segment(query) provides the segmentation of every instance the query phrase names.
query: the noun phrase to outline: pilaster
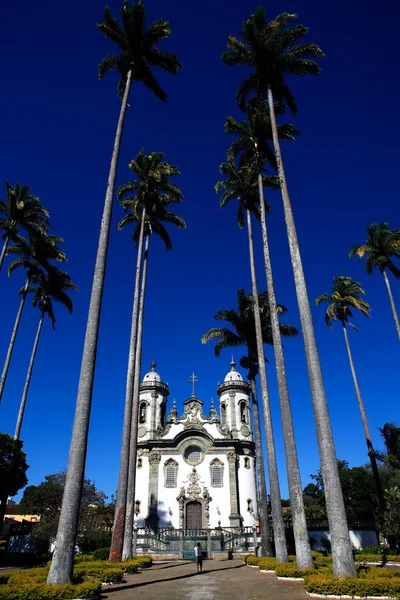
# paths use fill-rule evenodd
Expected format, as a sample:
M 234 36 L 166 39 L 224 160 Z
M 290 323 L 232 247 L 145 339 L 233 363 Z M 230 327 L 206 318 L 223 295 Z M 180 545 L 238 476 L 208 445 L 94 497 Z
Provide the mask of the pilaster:
M 237 468 L 237 464 L 238 456 L 233 452 L 228 452 L 227 457 L 229 468 L 229 479 L 230 501 L 230 507 L 231 511 L 229 517 L 231 527 L 241 527 L 242 522 L 242 518 L 240 514 L 239 504 L 238 489 Z
M 159 465 L 161 460 L 161 456 L 159 452 L 153 451 L 149 454 L 148 461 L 149 459 L 149 495 L 148 526 L 152 529 L 156 529 L 158 526 L 158 495 L 159 473 Z

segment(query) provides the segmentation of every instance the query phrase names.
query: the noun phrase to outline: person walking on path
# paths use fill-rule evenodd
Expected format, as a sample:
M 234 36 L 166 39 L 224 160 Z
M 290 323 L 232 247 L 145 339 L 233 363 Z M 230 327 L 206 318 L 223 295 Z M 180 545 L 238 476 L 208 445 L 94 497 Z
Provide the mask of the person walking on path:
M 202 551 L 202 547 L 200 542 L 197 542 L 194 549 L 196 562 L 197 568 L 197 572 L 202 574 L 203 570 L 203 562 Z

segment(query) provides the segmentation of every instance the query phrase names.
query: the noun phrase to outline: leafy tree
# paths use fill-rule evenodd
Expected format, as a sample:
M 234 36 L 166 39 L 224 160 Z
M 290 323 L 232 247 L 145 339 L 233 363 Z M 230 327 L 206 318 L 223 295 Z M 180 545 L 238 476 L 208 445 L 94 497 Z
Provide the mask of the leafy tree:
M 386 453 L 377 453 L 378 458 L 394 469 L 400 470 L 400 429 L 395 422 L 393 422 L 384 424 L 383 428 L 379 428 L 382 437 L 386 448 Z
M 27 484 L 26 472 L 28 468 L 25 452 L 22 450 L 23 442 L 19 440 L 15 440 L 5 433 L 0 433 L 0 531 L 4 518 L 8 496 L 14 495 Z
M 269 523 L 267 494 L 265 480 L 261 430 L 256 383 L 255 378 L 259 370 L 258 365 L 257 344 L 254 313 L 254 304 L 252 294 L 247 295 L 243 288 L 237 291 L 237 309 L 221 310 L 215 315 L 214 319 L 225 322 L 231 327 L 220 327 L 211 329 L 201 337 L 202 344 L 218 339 L 214 351 L 216 356 L 219 357 L 222 349 L 246 346 L 247 354 L 240 359 L 241 366 L 248 370 L 248 379 L 251 387 L 257 470 L 258 500 L 260 519 L 262 556 L 272 556 L 272 549 L 269 534 Z M 273 344 L 271 325 L 270 311 L 267 292 L 261 292 L 258 296 L 263 339 L 263 343 Z M 291 337 L 298 335 L 297 329 L 289 325 L 280 324 L 280 332 L 282 336 Z M 286 313 L 287 309 L 281 305 L 277 305 L 279 315 Z M 234 366 L 234 362 L 230 363 Z
M 14 438 L 19 440 L 25 410 L 28 393 L 35 359 L 45 314 L 50 318 L 54 330 L 56 321 L 53 304 L 53 300 L 59 302 L 65 306 L 71 314 L 73 310 L 72 301 L 66 292 L 72 290 L 79 291 L 77 286 L 73 283 L 69 275 L 65 272 L 53 268 L 47 273 L 43 273 L 36 278 L 36 285 L 32 285 L 27 289 L 27 293 L 33 292 L 33 296 L 32 305 L 40 309 L 40 316 L 37 329 L 27 373 L 15 430 Z
M 135 287 L 126 390 L 126 402 L 127 412 L 124 417 L 123 435 L 120 464 L 120 471 L 112 546 L 110 550 L 110 559 L 115 560 L 120 557 L 122 536 L 123 540 L 122 556 L 124 559 L 132 557 L 132 539 L 134 520 L 135 486 L 135 469 L 129 469 L 129 465 L 135 465 L 137 452 L 138 409 L 139 404 L 144 304 L 151 232 L 159 235 L 167 250 L 172 250 L 172 241 L 162 222 L 173 224 L 182 229 L 186 227 L 184 220 L 169 210 L 170 205 L 184 201 L 180 189 L 170 181 L 170 177 L 180 175 L 179 170 L 175 166 L 163 161 L 164 153 L 155 152 L 145 155 L 142 149 L 130 164 L 130 169 L 137 178 L 121 186 L 118 191 L 118 198 L 127 213 L 120 221 L 118 226 L 120 230 L 131 224 L 135 225 L 133 235 L 134 244 L 138 250 L 135 283 Z M 143 253 L 142 283 L 140 287 L 140 274 Z
M 68 581 L 73 571 L 73 557 L 78 519 L 80 491 L 83 483 L 97 348 L 103 291 L 117 169 L 124 123 L 132 81 L 141 82 L 158 96 L 161 100 L 166 101 L 167 97 L 157 81 L 151 69 L 153 67 L 176 75 L 180 68 L 180 63 L 176 55 L 159 50 L 158 43 L 169 37 L 171 33 L 168 21 L 158 20 L 146 28 L 145 9 L 142 0 L 129 4 L 126 0 L 120 10 L 121 23 L 111 13 L 109 8 L 105 7 L 103 23 L 98 24 L 98 28 L 118 49 L 117 54 L 107 56 L 99 63 L 99 79 L 109 71 L 116 70 L 119 74 L 118 92 L 122 100 L 110 167 L 101 225 L 83 353 L 78 391 L 76 412 L 72 437 L 63 505 L 60 520 L 56 548 L 47 582 L 51 584 L 63 584 Z
M 298 565 L 302 568 L 313 567 L 313 562 L 302 495 L 302 488 L 289 395 L 283 349 L 278 320 L 274 281 L 269 247 L 267 223 L 264 198 L 263 177 L 266 173 L 266 166 L 269 162 L 275 168 L 276 164 L 274 153 L 270 143 L 273 137 L 269 109 L 265 106 L 265 102 L 256 98 L 249 103 L 247 110 L 248 120 L 239 122 L 228 116 L 225 128 L 226 132 L 236 136 L 228 150 L 227 157 L 233 160 L 239 156 L 239 165 L 253 165 L 257 173 L 260 202 L 260 210 L 265 268 L 267 288 L 269 292 L 269 305 L 271 317 L 271 328 L 274 341 L 274 349 L 285 452 L 289 489 L 293 519 L 293 531 Z M 294 140 L 294 135 L 301 133 L 291 125 L 279 125 L 278 130 L 278 135 L 281 139 Z
M 48 551 L 49 545 L 55 538 L 57 530 L 65 485 L 66 472 L 59 472 L 45 477 L 45 481 L 36 486 L 27 486 L 21 501 L 21 508 L 25 514 L 36 514 L 40 516 L 40 521 L 33 530 L 34 537 L 44 551 Z M 112 502 L 108 505 L 106 495 L 96 488 L 95 484 L 88 479 L 84 479 L 80 504 L 78 535 L 77 542 L 82 551 L 93 550 L 104 545 L 104 541 L 110 541 L 110 529 L 112 525 L 113 511 L 114 506 Z
M 29 186 L 17 184 L 13 187 L 7 180 L 6 185 L 6 202 L 0 201 L 0 232 L 3 232 L 2 238 L 4 242 L 0 257 L 0 271 L 1 269 L 9 242 L 15 242 L 21 227 L 29 233 L 33 233 L 37 232 L 45 235 L 49 226 L 49 213 L 42 205 L 38 197 L 29 194 Z
M 236 167 L 233 161 L 221 164 L 220 170 L 226 179 L 217 183 L 215 187 L 216 192 L 223 191 L 220 201 L 221 209 L 234 199 L 238 199 L 237 223 L 241 229 L 244 224 L 244 213 L 246 213 L 249 249 L 250 265 L 256 334 L 256 340 L 265 431 L 267 451 L 271 506 L 276 555 L 279 562 L 287 562 L 288 558 L 284 524 L 281 507 L 281 498 L 276 459 L 268 386 L 264 356 L 261 319 L 257 287 L 255 264 L 251 213 L 260 219 L 260 212 L 257 205 L 259 201 L 257 186 L 257 171 L 248 165 Z M 263 185 L 270 187 L 276 187 L 277 183 L 276 178 L 263 176 Z
M 0 380 L 0 403 L 2 397 L 7 376 L 24 307 L 28 288 L 31 282 L 35 282 L 46 271 L 53 269 L 52 261 L 63 262 L 67 261 L 66 254 L 58 247 L 64 240 L 54 235 L 31 231 L 27 240 L 18 234 L 15 239 L 15 244 L 7 248 L 7 254 L 15 255 L 19 256 L 10 263 L 8 270 L 9 277 L 16 269 L 23 268 L 26 270 L 26 282 L 24 287 L 19 292 L 21 299 L 10 341 Z
M 309 376 L 321 463 L 327 487 L 327 505 L 332 541 L 333 567 L 334 574 L 340 577 L 356 575 L 336 461 L 336 456 L 313 324 L 298 240 L 282 158 L 278 134 L 274 102 L 278 101 L 291 110 L 294 115 L 297 111 L 297 106 L 287 82 L 287 75 L 319 74 L 320 68 L 315 59 L 325 56 L 315 43 L 299 43 L 309 29 L 301 24 L 290 26 L 297 16 L 293 14 L 283 13 L 270 22 L 266 22 L 266 14 L 264 8 L 260 8 L 243 23 L 243 41 L 229 35 L 227 49 L 221 57 L 228 66 L 248 67 L 249 76 L 240 84 L 237 94 L 237 100 L 240 108 L 244 111 L 249 96 L 253 93 L 261 99 L 268 99 L 276 161 L 278 169 L 293 271 L 299 308 Z
M 371 275 L 374 269 L 377 267 L 382 274 L 386 285 L 395 323 L 397 333 L 400 341 L 400 325 L 392 293 L 390 283 L 386 271 L 389 270 L 399 281 L 400 277 L 400 270 L 393 262 L 392 257 L 400 258 L 400 229 L 390 231 L 387 223 L 378 224 L 374 223 L 367 227 L 367 239 L 365 244 L 353 246 L 350 251 L 350 258 L 357 256 L 361 258 L 366 258 L 365 266 L 367 274 Z
M 374 451 L 366 413 L 359 386 L 354 364 L 347 331 L 347 325 L 356 330 L 359 329 L 349 321 L 353 317 L 352 309 L 360 311 L 364 316 L 369 317 L 371 309 L 370 305 L 360 296 L 366 294 L 360 283 L 355 281 L 350 277 L 340 276 L 333 279 L 333 283 L 332 294 L 323 294 L 317 297 L 315 301 L 317 306 L 322 302 L 327 302 L 329 305 L 326 311 L 325 320 L 328 327 L 332 328 L 332 321 L 339 321 L 342 325 L 351 370 L 362 421 L 369 459 L 374 477 L 381 510 L 385 511 L 385 504 Z

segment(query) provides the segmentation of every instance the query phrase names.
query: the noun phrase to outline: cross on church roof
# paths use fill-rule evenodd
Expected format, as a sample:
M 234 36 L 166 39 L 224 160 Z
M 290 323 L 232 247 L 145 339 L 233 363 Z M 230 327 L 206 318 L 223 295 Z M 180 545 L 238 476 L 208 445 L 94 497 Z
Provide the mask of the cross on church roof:
M 193 372 L 188 381 L 192 383 L 192 397 L 195 397 L 195 383 L 197 383 L 199 381 L 197 377 Z

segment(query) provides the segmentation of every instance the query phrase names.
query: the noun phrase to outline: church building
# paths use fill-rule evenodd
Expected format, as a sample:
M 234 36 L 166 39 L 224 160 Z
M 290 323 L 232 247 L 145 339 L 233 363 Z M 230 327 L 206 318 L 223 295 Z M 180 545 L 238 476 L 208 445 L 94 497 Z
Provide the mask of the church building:
M 203 410 L 203 402 L 195 396 L 193 375 L 193 392 L 191 397 L 185 401 L 183 414 L 179 416 L 175 399 L 167 417 L 168 385 L 162 382 L 153 360 L 150 372 L 145 375 L 140 390 L 136 484 L 135 525 L 140 528 L 145 527 L 155 530 L 166 527 L 189 529 L 254 526 L 257 520 L 257 502 L 255 472 L 255 448 L 252 435 L 250 401 L 250 386 L 235 369 L 235 364 L 232 359 L 231 369 L 217 389 L 219 400 L 217 409 L 212 400 L 209 415 L 205 416 Z

